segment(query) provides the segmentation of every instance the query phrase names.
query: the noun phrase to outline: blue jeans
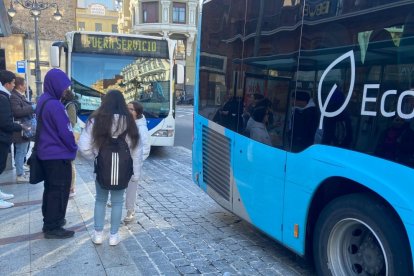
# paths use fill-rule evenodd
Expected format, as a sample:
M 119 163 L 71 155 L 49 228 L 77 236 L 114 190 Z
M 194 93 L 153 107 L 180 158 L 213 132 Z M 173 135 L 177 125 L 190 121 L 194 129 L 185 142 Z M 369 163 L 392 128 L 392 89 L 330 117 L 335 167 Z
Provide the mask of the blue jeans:
M 29 142 L 22 142 L 24 143 L 19 143 L 15 144 L 15 151 L 16 149 L 15 158 L 15 162 L 16 172 L 17 176 L 20 176 L 24 174 L 24 170 L 23 166 L 24 164 L 24 160 L 27 154 L 27 150 L 28 148 Z
M 104 226 L 106 207 L 107 202 L 109 193 L 111 193 L 111 202 L 112 206 L 111 211 L 111 227 L 110 234 L 117 234 L 120 225 L 122 214 L 122 208 L 123 206 L 125 189 L 121 190 L 106 190 L 101 188 L 99 184 L 95 181 L 96 191 L 96 197 L 94 213 L 94 227 L 96 231 L 103 231 Z

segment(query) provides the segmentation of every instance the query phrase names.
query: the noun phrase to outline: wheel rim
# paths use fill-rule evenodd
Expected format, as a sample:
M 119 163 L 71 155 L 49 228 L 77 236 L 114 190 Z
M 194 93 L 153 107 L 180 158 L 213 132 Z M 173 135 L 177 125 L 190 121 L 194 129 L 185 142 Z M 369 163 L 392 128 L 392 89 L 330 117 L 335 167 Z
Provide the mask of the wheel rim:
M 384 276 L 388 276 L 388 266 L 387 257 L 383 245 L 375 232 L 365 223 L 359 220 L 351 218 L 347 218 L 338 222 L 333 228 L 328 240 L 327 250 L 329 267 L 333 275 L 353 275 L 370 276 L 368 275 Z

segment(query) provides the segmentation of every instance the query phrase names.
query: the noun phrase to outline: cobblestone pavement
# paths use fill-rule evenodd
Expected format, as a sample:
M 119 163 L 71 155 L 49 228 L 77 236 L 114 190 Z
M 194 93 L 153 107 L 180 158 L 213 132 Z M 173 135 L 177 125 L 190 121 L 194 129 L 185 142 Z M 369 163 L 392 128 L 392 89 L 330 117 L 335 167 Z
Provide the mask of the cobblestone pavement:
M 312 269 L 300 258 L 237 217 L 222 208 L 211 199 L 200 189 L 193 182 L 191 178 L 191 152 L 181 146 L 171 148 L 154 148 L 150 156 L 144 164 L 144 179 L 140 185 L 137 203 L 137 223 L 132 223 L 122 228 L 129 233 L 122 243 L 140 272 L 144 275 L 189 275 L 193 274 L 218 275 L 313 275 Z M 81 160 L 82 166 L 77 165 L 77 171 L 94 194 L 93 177 L 90 172 L 92 163 Z

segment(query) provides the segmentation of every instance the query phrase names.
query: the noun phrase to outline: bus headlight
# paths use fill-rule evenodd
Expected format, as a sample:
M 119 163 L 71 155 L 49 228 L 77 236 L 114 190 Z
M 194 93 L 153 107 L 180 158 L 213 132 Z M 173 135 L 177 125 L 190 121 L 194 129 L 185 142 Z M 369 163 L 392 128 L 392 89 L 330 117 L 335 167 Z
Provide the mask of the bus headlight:
M 162 129 L 157 131 L 151 136 L 158 137 L 172 137 L 174 134 L 174 130 L 173 130 Z

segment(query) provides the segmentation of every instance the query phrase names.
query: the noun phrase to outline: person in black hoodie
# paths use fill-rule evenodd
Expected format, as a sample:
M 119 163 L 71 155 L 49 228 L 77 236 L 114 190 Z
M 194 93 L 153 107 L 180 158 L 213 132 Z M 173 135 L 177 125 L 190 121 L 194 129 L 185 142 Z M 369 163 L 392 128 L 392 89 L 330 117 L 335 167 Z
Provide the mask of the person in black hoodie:
M 13 132 L 20 131 L 23 129 L 18 123 L 14 123 L 12 113 L 10 101 L 10 92 L 14 89 L 15 83 L 15 74 L 11 72 L 3 69 L 0 73 L 0 175 L 6 167 L 7 157 L 10 150 L 10 146 L 12 142 L 12 138 Z M 4 193 L 0 191 L 0 208 L 9 208 L 14 206 L 14 204 L 5 200 L 13 199 L 14 195 Z

